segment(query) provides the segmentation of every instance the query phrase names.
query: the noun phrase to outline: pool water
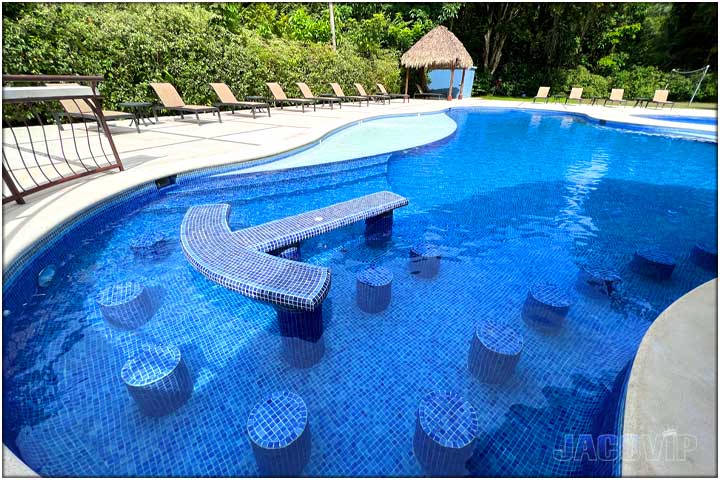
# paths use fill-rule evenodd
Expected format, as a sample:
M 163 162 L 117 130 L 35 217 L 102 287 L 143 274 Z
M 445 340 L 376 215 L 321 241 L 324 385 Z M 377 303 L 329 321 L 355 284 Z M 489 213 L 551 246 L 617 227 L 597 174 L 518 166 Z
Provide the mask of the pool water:
M 689 256 L 695 242 L 717 243 L 717 144 L 605 128 L 561 113 L 461 109 L 448 112 L 458 129 L 448 138 L 425 146 L 323 169 L 193 178 L 161 190 L 149 189 L 90 220 L 64 238 L 5 287 L 3 363 L 3 439 L 31 468 L 47 476 L 258 476 L 246 426 L 252 407 L 277 389 L 297 392 L 307 405 L 312 447 L 304 476 L 422 476 L 412 448 L 417 406 L 423 397 L 436 389 L 457 392 L 477 410 L 480 430 L 466 473 L 475 476 L 565 476 L 618 474 L 618 458 L 594 461 L 557 452 L 580 434 L 618 433 L 623 382 L 641 339 L 656 316 L 684 293 L 716 276 L 691 262 Z M 284 362 L 274 309 L 213 284 L 192 269 L 178 245 L 180 223 L 188 206 L 203 203 L 231 203 L 231 227 L 236 230 L 382 190 L 406 196 L 410 205 L 395 211 L 392 243 L 378 250 L 365 247 L 362 223 L 309 240 L 301 246 L 303 261 L 332 268 L 332 286 L 324 307 L 324 355 L 318 364 L 301 370 Z M 125 361 L 145 345 L 170 344 L 179 347 L 192 377 L 193 394 L 182 408 L 162 418 L 143 417 L 119 376 Z M 481 384 L 468 373 L 468 350 L 477 324 L 487 320 L 509 325 L 523 336 L 522 355 L 513 376 L 502 385 Z M 149 322 L 135 331 L 116 330 L 104 322 L 94 297 L 113 283 L 135 281 L 151 289 L 158 306 Z M 521 312 L 530 286 L 539 282 L 555 283 L 570 294 L 573 303 L 560 332 L 542 333 L 523 322 Z M 391 304 L 382 314 L 365 314 L 355 305 L 356 274 L 371 264 L 381 265 L 394 273 Z M 623 280 L 613 298 L 583 296 L 574 289 L 579 264 L 613 267 Z M 627 265 L 639 247 L 659 247 L 675 256 L 677 265 L 670 280 L 660 283 L 633 273 Z M 422 241 L 438 245 L 443 253 L 439 275 L 431 280 L 409 274 L 409 248 Z M 139 234 L 158 231 L 170 239 L 165 248 L 148 257 L 135 256 L 130 245 Z M 57 271 L 48 288 L 36 288 L 37 271 L 52 263 Z
M 637 117 L 651 119 L 667 121 L 673 122 L 688 123 L 698 124 L 705 125 L 713 125 L 717 126 L 717 117 L 691 116 L 680 116 L 658 115 L 636 115 Z

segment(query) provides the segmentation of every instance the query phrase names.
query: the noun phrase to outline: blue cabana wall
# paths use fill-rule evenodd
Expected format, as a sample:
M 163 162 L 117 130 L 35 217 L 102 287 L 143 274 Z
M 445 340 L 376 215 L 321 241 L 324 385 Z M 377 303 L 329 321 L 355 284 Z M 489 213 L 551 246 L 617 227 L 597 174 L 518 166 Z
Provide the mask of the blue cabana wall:
M 429 77 L 428 88 L 430 92 L 446 94 L 450 83 L 450 69 L 439 69 L 429 71 Z M 476 67 L 470 67 L 466 72 L 463 93 L 463 98 L 470 98 L 475 74 Z M 454 77 L 452 94 L 453 98 L 457 98 L 459 93 L 462 76 L 462 69 L 456 69 Z

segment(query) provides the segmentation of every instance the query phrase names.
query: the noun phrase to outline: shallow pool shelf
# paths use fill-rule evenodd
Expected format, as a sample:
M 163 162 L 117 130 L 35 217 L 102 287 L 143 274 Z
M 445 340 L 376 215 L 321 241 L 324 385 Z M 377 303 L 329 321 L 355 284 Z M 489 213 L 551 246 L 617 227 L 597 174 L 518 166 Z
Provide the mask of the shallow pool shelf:
M 259 472 L 261 476 L 274 477 L 286 477 L 299 476 L 309 461 L 311 449 L 311 440 L 308 419 L 308 411 L 305 403 L 299 395 L 288 391 L 280 391 L 271 394 L 252 409 L 247 424 L 247 430 Z
M 509 326 L 495 322 L 487 321 L 479 324 L 476 328 L 471 341 L 468 360 L 468 369 L 473 376 L 484 383 L 499 384 L 506 382 L 512 375 L 520 359 L 523 346 L 523 336 Z
M 676 265 L 675 259 L 668 253 L 656 248 L 648 248 L 644 249 L 637 249 L 630 264 L 631 270 L 640 275 L 657 280 L 667 280 L 671 277 Z
M 179 350 L 176 346 L 162 345 L 146 346 L 135 356 L 126 362 L 121 371 L 121 377 L 142 413 L 149 416 L 158 417 L 169 414 L 185 404 L 192 394 L 193 386 L 189 371 Z
M 151 232 L 139 235 L 131 242 L 131 249 L 136 257 L 143 258 L 157 258 L 163 255 L 169 243 L 168 238 L 163 234 L 159 232 Z
M 557 285 L 549 283 L 539 283 L 532 286 L 529 290 L 522 311 L 522 316 L 525 322 L 541 331 L 550 333 L 559 331 L 563 326 L 572 302 L 568 294 Z
M 437 477 L 458 477 L 465 476 L 467 472 L 465 465 L 472 455 L 477 436 L 480 430 L 477 412 L 470 404 L 457 394 L 445 391 L 436 391 L 425 396 L 421 401 L 416 414 L 416 426 L 413 441 L 413 448 L 415 456 L 426 475 Z

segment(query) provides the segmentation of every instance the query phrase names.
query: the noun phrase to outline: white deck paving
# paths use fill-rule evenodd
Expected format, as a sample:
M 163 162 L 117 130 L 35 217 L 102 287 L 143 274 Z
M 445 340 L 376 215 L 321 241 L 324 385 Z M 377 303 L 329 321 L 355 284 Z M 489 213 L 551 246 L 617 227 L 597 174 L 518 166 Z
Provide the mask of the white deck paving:
M 660 120 L 639 118 L 639 114 L 716 117 L 716 111 L 688 109 L 650 109 L 535 103 L 466 99 L 461 101 L 413 100 L 407 104 L 396 101 L 389 105 L 371 105 L 367 108 L 348 105 L 341 109 L 319 108 L 317 112 L 307 111 L 303 115 L 298 108 L 273 109 L 271 119 L 261 114 L 254 120 L 249 112 L 233 115 L 224 112 L 222 125 L 210 114 L 201 115 L 203 122 L 200 127 L 192 120 L 178 121 L 179 117 L 161 117 L 159 124 L 141 128 L 140 134 L 125 121 L 111 122 L 113 137 L 126 170 L 105 172 L 60 185 L 28 197 L 25 205 L 10 203 L 3 206 L 3 267 L 58 225 L 105 199 L 147 182 L 177 173 L 252 160 L 287 151 L 315 141 L 335 129 L 357 121 L 381 115 L 438 112 L 448 108 L 468 106 L 549 110 L 581 113 L 602 120 L 652 126 L 668 127 L 668 123 Z M 673 394 L 667 387 L 648 384 L 641 393 L 648 398 L 657 395 L 665 401 L 639 404 L 628 401 L 625 412 L 626 426 L 661 409 L 707 401 L 703 390 L 691 390 L 681 397 Z M 713 288 L 696 293 L 679 309 L 668 309 L 664 324 L 687 329 L 684 316 L 695 311 L 709 312 L 707 302 L 715 300 Z M 636 364 L 643 364 L 644 350 L 667 348 L 668 359 L 688 346 L 682 342 L 669 342 L 666 337 L 655 335 L 652 328 L 642 343 Z M 715 434 L 716 422 L 682 424 L 683 419 L 678 419 L 677 430 L 701 435 Z M 656 377 L 660 366 L 650 369 L 633 370 L 628 392 L 628 400 L 637 394 L 637 379 L 647 375 Z M 19 463 L 7 460 L 13 455 L 4 449 L 5 463 L 4 474 L 10 476 L 27 476 L 27 470 L 12 468 Z M 716 134 L 716 126 L 686 124 L 685 128 Z M 717 353 L 716 344 L 705 347 L 713 362 Z M 651 474 L 650 470 L 636 469 L 638 475 Z M 705 322 L 692 328 L 706 328 Z

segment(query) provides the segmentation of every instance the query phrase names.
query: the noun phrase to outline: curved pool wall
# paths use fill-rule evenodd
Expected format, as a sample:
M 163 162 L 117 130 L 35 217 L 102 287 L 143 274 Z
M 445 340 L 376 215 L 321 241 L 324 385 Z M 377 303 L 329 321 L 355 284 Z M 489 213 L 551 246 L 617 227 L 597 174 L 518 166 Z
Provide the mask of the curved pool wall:
M 199 186 L 203 183 L 201 179 L 207 172 L 178 176 L 176 186 L 167 189 L 159 190 L 152 184 L 141 186 L 125 193 L 121 196 L 94 207 L 89 211 L 83 213 L 79 219 L 75 219 L 62 229 L 56 229 L 42 248 L 37 248 L 34 254 L 24 255 L 6 271 L 6 281 L 4 285 L 6 308 L 10 313 L 3 323 L 4 337 L 9 344 L 4 345 L 5 365 L 11 365 L 14 370 L 6 375 L 16 374 L 18 369 L 33 366 L 27 363 L 22 364 L 17 357 L 9 359 L 8 355 L 19 354 L 32 340 L 33 336 L 53 335 L 52 331 L 43 330 L 36 325 L 29 325 L 24 329 L 17 329 L 18 325 L 6 321 L 23 308 L 23 305 L 47 294 L 36 289 L 36 275 L 45 265 L 54 262 L 58 265 L 58 278 L 63 278 L 65 262 L 71 264 L 74 258 L 68 258 L 77 247 L 86 248 L 93 245 L 95 241 L 87 238 L 89 234 L 105 231 L 109 234 L 108 224 L 118 227 L 122 225 L 118 221 L 123 215 L 142 208 L 142 204 L 147 205 L 154 201 L 160 200 L 173 192 L 174 199 L 170 208 L 161 208 L 162 212 L 156 212 L 154 220 L 156 225 L 161 225 L 168 213 L 181 214 L 189 204 L 198 202 L 198 198 L 193 198 L 192 186 Z M 298 189 L 290 185 L 301 179 L 305 181 L 312 178 L 314 194 L 304 194 L 303 196 L 317 197 L 318 201 L 327 197 L 321 193 L 327 189 L 338 188 L 338 185 L 352 189 L 376 188 L 401 189 L 408 185 L 409 176 L 402 174 L 408 170 L 399 169 L 397 162 L 411 163 L 417 179 L 417 175 L 431 175 L 444 165 L 434 160 L 439 159 L 438 151 L 452 143 L 457 134 L 438 144 L 416 148 L 406 152 L 377 156 L 355 162 L 349 161 L 336 165 L 337 170 L 333 171 L 331 166 L 323 166 L 328 169 L 322 172 L 316 172 L 317 168 L 288 170 L 288 182 L 266 182 L 263 187 L 262 174 L 253 174 L 253 181 L 240 175 L 229 177 L 229 185 L 216 185 L 221 192 L 224 188 L 229 191 L 257 183 L 254 191 L 243 188 L 244 197 L 240 198 L 240 202 L 252 202 L 268 196 L 285 195 L 291 192 L 307 192 L 307 188 Z M 513 443 L 518 439 L 511 432 L 518 428 L 517 421 L 535 420 L 536 425 L 538 420 L 544 425 L 543 417 L 548 421 L 558 416 L 569 398 L 575 407 L 581 409 L 575 412 L 587 412 L 580 415 L 589 422 L 587 429 L 594 431 L 593 423 L 598 417 L 598 412 L 618 410 L 612 401 L 603 400 L 613 396 L 610 392 L 617 391 L 612 385 L 618 381 L 604 380 L 599 383 L 595 380 L 589 381 L 580 377 L 574 379 L 570 377 L 569 389 L 565 392 L 554 387 L 542 392 L 545 399 L 542 403 L 547 402 L 547 406 L 540 409 L 541 415 L 521 406 L 512 407 L 506 412 L 509 416 L 496 433 L 501 439 L 506 438 L 510 441 L 514 438 Z M 44 419 L 47 422 L 49 413 L 39 406 L 25 406 L 15 409 L 13 419 L 19 423 L 5 421 L 4 439 L 13 451 L 20 454 L 33 467 L 46 474 L 52 474 L 51 468 L 71 468 L 65 462 L 50 457 L 54 451 L 59 454 L 70 454 L 69 449 L 58 444 L 55 445 L 59 451 L 54 450 L 52 442 L 45 446 L 35 443 L 42 440 L 43 428 L 35 427 L 34 435 L 23 435 L 25 451 L 19 451 L 17 443 L 12 438 L 17 432 L 6 430 L 29 418 L 41 426 Z M 503 449 L 502 440 L 497 447 L 487 438 L 481 438 L 482 449 L 475 450 L 482 453 L 474 456 L 470 463 L 471 472 L 504 475 L 545 472 L 559 475 L 583 472 L 591 475 L 599 465 L 595 463 L 587 468 L 575 462 L 566 463 L 564 468 L 559 468 L 556 464 L 552 470 L 546 470 L 549 465 L 542 464 L 541 457 L 533 457 L 539 453 L 532 449 L 531 457 L 525 457 L 523 464 L 511 468 L 503 463 L 500 453 L 496 448 Z M 83 338 L 85 327 L 74 335 L 69 335 L 64 338 L 56 338 L 47 344 L 40 345 L 41 348 L 33 352 L 41 356 L 45 355 L 49 368 L 42 369 L 29 378 L 39 380 L 53 375 L 55 363 L 63 360 L 63 355 L 81 340 L 77 337 Z M 577 204 L 576 194 L 586 194 L 592 190 L 598 173 L 597 164 L 593 167 L 592 160 L 585 175 L 577 176 L 581 172 L 570 173 L 581 187 L 575 191 L 569 192 L 572 200 L 565 214 L 575 218 L 582 225 L 584 220 L 574 208 Z M 88 452 L 84 456 L 81 451 L 73 455 L 73 466 L 75 474 L 115 474 L 106 462 L 104 465 L 97 463 L 93 455 Z M 421 196 L 411 199 L 411 208 L 415 205 L 413 215 L 425 216 L 435 214 L 441 218 L 447 216 L 432 205 L 444 196 L 437 197 L 437 187 L 434 192 L 424 189 Z M 376 460 L 376 465 L 356 466 L 364 472 L 379 472 L 371 467 L 388 467 L 383 472 L 391 471 L 401 474 L 418 475 L 415 465 L 403 461 L 399 465 L 404 469 L 398 470 L 398 464 L 392 465 L 377 459 L 367 459 L 371 463 Z M 61 328 L 67 323 L 72 323 L 79 315 L 72 310 L 83 310 L 88 308 L 84 298 L 79 298 L 68 304 L 65 303 L 60 322 L 54 326 Z M 329 241 L 311 250 L 313 261 L 320 263 L 331 262 L 342 251 L 336 249 L 326 252 L 327 245 L 333 243 Z M 82 432 L 69 429 L 65 438 L 68 444 L 83 445 L 87 443 L 80 436 Z M 217 470 L 213 473 L 246 474 L 253 475 L 252 465 L 237 466 L 238 470 Z M 536 442 L 544 440 L 548 446 L 553 440 L 539 435 L 544 429 L 531 430 L 530 439 Z M 457 225 L 480 218 L 474 212 L 466 211 Z M 103 343 L 101 336 L 93 340 L 96 351 L 107 351 L 108 345 Z M 425 239 L 436 240 L 440 230 L 432 229 L 420 235 Z M 241 312 L 254 309 L 241 301 L 232 300 L 232 304 Z M 445 253 L 451 265 L 458 261 L 462 262 L 463 258 L 451 252 Z M 144 471 L 138 471 L 138 474 L 162 474 L 163 470 L 152 470 L 161 466 L 155 465 Z M 517 176 L 513 178 L 514 183 L 520 181 L 520 185 L 531 185 L 522 180 L 526 176 L 520 172 L 514 172 Z M 263 221 L 263 216 L 271 219 L 275 217 L 275 212 L 269 212 L 254 219 L 254 224 Z M 453 113 L 461 126 L 467 121 L 467 117 L 460 112 Z M 185 468 L 202 466 L 200 459 L 195 463 L 185 458 Z M 558 128 L 572 128 L 573 122 L 562 119 Z M 638 312 L 642 312 L 642 305 L 633 304 L 635 310 L 631 316 L 637 321 Z M 347 231 L 332 237 L 339 244 L 343 243 Z M 532 117 L 527 124 L 529 128 L 540 127 L 545 119 L 541 118 L 539 124 L 534 125 Z M 502 176 L 494 174 L 503 173 L 496 170 L 486 174 L 486 178 Z M 93 378 L 73 378 L 79 385 Z M 630 343 L 636 347 L 642 332 L 635 332 L 639 334 Z M 302 208 L 323 205 L 310 201 L 308 205 L 301 205 Z M 335 473 L 358 474 L 356 471 L 339 470 Z M 119 461 L 114 452 L 104 452 L 109 457 Z M 469 385 L 465 388 L 472 387 L 467 393 L 477 392 L 477 386 Z M 495 137 L 489 133 L 480 131 L 485 139 Z M 522 238 L 511 235 L 508 239 L 511 243 Z M 238 167 L 231 166 L 212 170 L 215 172 Z M 495 213 L 495 208 L 483 207 L 489 213 Z M 44 433 L 50 433 L 53 426 L 57 429 L 58 425 L 51 425 Z M 64 411 L 68 406 L 61 406 L 55 413 Z M 492 201 L 490 206 L 499 206 L 497 199 Z M 513 296 L 522 294 L 514 287 Z M 127 339 L 123 339 L 118 345 L 126 345 Z M 32 362 L 35 358 L 25 358 L 24 362 Z M 496 246 L 492 240 L 485 247 Z M 320 473 L 331 474 L 333 470 L 325 470 Z M 107 274 L 111 273 L 106 264 L 104 272 Z M 544 117 L 551 118 L 552 114 L 540 114 Z M 467 193 L 461 190 L 461 197 L 465 198 Z M 4 397 L 6 407 L 13 407 L 17 405 L 9 405 Z M 461 332 L 455 332 L 454 336 L 462 337 Z M 449 175 L 455 181 L 459 180 L 457 176 Z M 508 188 L 493 183 L 493 187 Z M 186 474 L 191 474 L 192 470 L 182 470 Z M 68 413 L 64 421 L 73 417 Z M 223 468 L 231 468 L 228 464 L 224 463 Z M 541 236 L 543 229 L 535 232 Z M 50 357 L 56 353 L 55 362 Z M 125 470 L 121 473 L 129 474 L 130 470 Z M 484 248 L 480 245 L 469 248 Z M 628 356 L 635 350 L 631 347 Z M 402 224 L 399 217 L 396 224 Z M 546 194 L 557 189 L 551 188 Z M 132 468 L 128 464 L 122 468 Z M 533 193 L 543 194 L 542 190 Z M 44 392 L 51 396 L 53 392 Z M 134 417 L 132 421 L 141 421 Z M 536 177 L 539 172 L 532 172 Z M 183 295 L 176 291 L 175 295 Z M 94 330 L 89 333 L 98 334 Z M 619 355 L 619 359 L 627 355 Z M 676 141 L 671 138 L 666 141 Z M 504 192 L 511 193 L 512 189 Z M 500 236 L 507 236 L 506 232 Z M 332 305 L 333 311 L 337 307 Z M 94 327 L 99 328 L 96 322 Z M 240 219 L 235 218 L 235 223 Z M 8 408 L 3 410 L 8 413 Z M 119 265 L 113 265 L 116 269 Z M 266 314 L 259 316 L 264 318 Z M 614 378 L 618 378 L 619 372 Z M 579 405 L 585 405 L 582 409 Z M 243 461 L 249 460 L 243 457 Z M 348 468 L 351 464 L 345 464 Z M 533 465 L 536 469 L 532 470 Z

